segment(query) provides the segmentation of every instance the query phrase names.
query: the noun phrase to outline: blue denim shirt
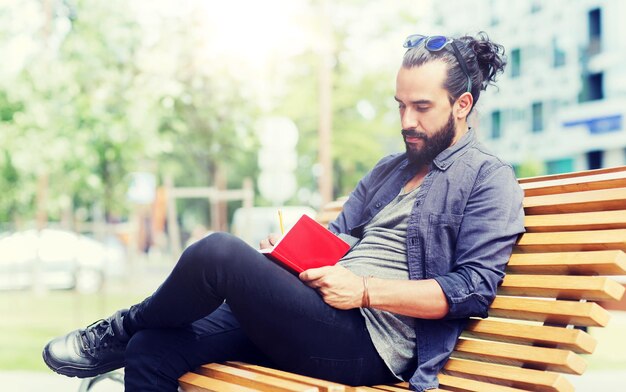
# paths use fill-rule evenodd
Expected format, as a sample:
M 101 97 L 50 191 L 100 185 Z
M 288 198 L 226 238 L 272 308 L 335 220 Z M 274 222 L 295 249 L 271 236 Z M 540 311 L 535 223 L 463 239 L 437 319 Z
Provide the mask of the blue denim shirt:
M 495 298 L 497 288 L 504 276 L 504 270 L 519 234 L 524 231 L 523 194 L 511 167 L 490 153 L 479 142 L 471 128 L 462 138 L 435 158 L 418 192 L 411 214 L 407 231 L 407 257 L 410 279 L 435 279 L 441 287 L 449 305 L 449 313 L 441 320 L 416 319 L 416 344 L 417 368 L 409 381 L 413 389 L 422 391 L 438 387 L 437 375 L 449 357 L 470 316 L 486 317 L 488 308 Z M 365 224 L 395 197 L 406 182 L 417 173 L 417 167 L 409 163 L 404 153 L 384 157 L 359 183 L 346 202 L 342 212 L 329 227 L 334 233 L 346 233 L 361 238 Z

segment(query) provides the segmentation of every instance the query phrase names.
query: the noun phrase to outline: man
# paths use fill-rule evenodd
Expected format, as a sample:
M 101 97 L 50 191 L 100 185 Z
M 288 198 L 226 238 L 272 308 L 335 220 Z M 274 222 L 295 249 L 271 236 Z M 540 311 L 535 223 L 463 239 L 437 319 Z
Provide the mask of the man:
M 407 380 L 418 392 L 437 387 L 436 375 L 443 366 L 469 316 L 486 316 L 516 239 L 523 230 L 522 193 L 509 166 L 484 149 L 466 121 L 481 92 L 504 67 L 503 49 L 484 36 L 459 38 L 410 36 L 404 44 L 408 49 L 398 72 L 395 99 L 398 103 L 406 152 L 383 158 L 355 187 L 338 218 L 330 226 L 331 231 L 355 235 L 360 241 L 336 266 L 308 270 L 295 276 L 270 261 L 237 238 L 221 233 L 211 235 L 186 249 L 170 275 L 152 296 L 127 310 L 51 341 L 43 350 L 44 361 L 56 372 L 70 376 L 87 377 L 124 366 L 126 390 L 176 390 L 178 376 L 208 361 L 243 360 L 348 384 L 361 385 Z M 270 247 L 276 238 L 271 237 L 260 245 Z

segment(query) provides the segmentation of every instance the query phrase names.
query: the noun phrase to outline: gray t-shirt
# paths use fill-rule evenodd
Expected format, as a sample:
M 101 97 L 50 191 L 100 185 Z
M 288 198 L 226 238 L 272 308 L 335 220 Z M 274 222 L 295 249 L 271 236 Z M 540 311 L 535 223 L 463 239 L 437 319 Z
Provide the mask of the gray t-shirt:
M 409 217 L 418 191 L 415 189 L 406 194 L 400 194 L 376 215 L 364 228 L 363 238 L 339 263 L 359 276 L 371 276 L 385 279 L 408 280 L 409 276 L 406 251 L 406 236 Z M 365 318 L 367 328 L 373 343 L 379 354 L 390 369 L 400 380 L 407 371 L 412 371 L 416 360 L 415 355 L 415 339 L 414 318 L 371 308 L 365 308 L 360 310 Z

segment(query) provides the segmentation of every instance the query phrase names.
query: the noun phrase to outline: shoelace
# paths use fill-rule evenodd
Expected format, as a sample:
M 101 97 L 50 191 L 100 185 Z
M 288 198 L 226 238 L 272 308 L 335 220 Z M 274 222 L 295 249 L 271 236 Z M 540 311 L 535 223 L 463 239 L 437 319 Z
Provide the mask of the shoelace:
M 80 332 L 83 347 L 89 354 L 93 355 L 98 351 L 105 349 L 109 349 L 118 346 L 112 324 L 109 320 L 99 320 L 90 325 Z

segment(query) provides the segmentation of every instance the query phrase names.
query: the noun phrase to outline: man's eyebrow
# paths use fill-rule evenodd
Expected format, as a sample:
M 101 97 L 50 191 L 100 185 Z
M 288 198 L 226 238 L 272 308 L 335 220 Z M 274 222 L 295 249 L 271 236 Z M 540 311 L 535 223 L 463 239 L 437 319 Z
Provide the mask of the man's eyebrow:
M 410 101 L 411 104 L 416 105 L 425 105 L 432 104 L 432 102 L 431 100 L 421 99 L 420 100 Z M 404 103 L 403 101 L 398 98 L 394 96 L 394 99 L 399 103 Z

